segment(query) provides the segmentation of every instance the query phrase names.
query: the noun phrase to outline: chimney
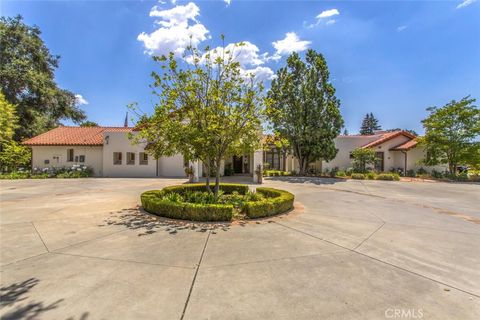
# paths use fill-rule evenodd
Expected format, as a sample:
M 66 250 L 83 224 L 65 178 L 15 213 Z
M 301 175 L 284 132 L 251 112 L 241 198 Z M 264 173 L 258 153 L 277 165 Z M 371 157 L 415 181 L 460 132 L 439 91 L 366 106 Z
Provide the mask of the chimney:
M 128 113 L 127 111 L 124 122 L 124 127 L 127 128 L 128 126 Z

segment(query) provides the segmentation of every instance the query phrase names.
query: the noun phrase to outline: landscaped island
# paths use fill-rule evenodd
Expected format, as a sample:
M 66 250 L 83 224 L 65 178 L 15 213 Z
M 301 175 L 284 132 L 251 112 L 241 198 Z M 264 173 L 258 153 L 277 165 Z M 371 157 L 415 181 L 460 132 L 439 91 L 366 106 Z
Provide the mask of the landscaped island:
M 148 212 L 170 218 L 197 221 L 230 221 L 233 219 L 256 218 L 271 216 L 276 214 L 283 213 L 293 208 L 294 195 L 286 191 L 277 189 L 257 187 L 255 192 L 250 191 L 247 185 L 237 184 L 220 184 L 220 191 L 218 197 L 215 197 L 213 193 L 206 192 L 205 184 L 188 184 L 167 187 L 161 190 L 153 190 L 144 192 L 141 196 L 141 202 L 144 209 Z

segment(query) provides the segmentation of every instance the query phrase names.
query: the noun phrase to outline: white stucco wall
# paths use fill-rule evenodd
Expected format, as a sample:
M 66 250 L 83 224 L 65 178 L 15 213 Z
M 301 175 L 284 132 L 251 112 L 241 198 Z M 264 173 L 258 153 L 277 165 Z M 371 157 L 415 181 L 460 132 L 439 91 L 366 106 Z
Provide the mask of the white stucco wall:
M 54 167 L 56 168 L 69 167 L 75 164 L 82 164 L 91 167 L 94 172 L 94 176 L 103 176 L 103 166 L 102 161 L 103 157 L 102 146 L 32 146 L 32 168 L 43 168 Z M 67 149 L 74 149 L 74 158 L 81 155 L 85 156 L 85 162 L 82 163 L 73 161 L 74 162 L 67 162 Z M 45 164 L 45 160 L 49 160 L 49 164 Z
M 103 177 L 157 177 L 157 162 L 153 157 L 149 155 L 148 164 L 146 165 L 140 165 L 140 158 L 139 153 L 144 151 L 145 144 L 132 145 L 132 143 L 128 138 L 126 132 L 112 132 L 104 131 L 103 164 Z M 114 152 L 122 152 L 122 161 L 121 165 L 114 165 L 113 156 Z M 127 165 L 127 152 L 131 152 L 135 153 L 135 164 L 131 165 Z
M 184 160 L 183 156 L 180 154 L 170 157 L 162 157 L 158 159 L 158 175 L 161 177 L 185 177 Z

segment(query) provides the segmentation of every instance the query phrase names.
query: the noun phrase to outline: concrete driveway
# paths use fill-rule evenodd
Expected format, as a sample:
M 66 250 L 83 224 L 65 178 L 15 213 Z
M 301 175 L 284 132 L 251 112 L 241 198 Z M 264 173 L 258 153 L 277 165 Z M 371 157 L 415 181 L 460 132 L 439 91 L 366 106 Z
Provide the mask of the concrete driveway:
M 480 319 L 480 185 L 367 181 L 347 181 L 328 179 L 288 178 L 269 178 L 264 185 L 289 190 L 296 195 L 296 209 L 287 215 L 245 224 L 203 224 L 177 223 L 147 215 L 137 208 L 140 192 L 185 181 L 166 179 L 105 179 L 1 181 L 1 319 L 353 319 Z

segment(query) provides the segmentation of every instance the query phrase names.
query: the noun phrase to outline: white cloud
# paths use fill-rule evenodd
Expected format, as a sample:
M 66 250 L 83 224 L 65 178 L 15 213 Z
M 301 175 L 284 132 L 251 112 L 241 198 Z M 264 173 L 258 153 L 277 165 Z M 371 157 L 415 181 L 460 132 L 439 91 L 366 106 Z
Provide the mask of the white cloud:
M 311 43 L 311 41 L 300 40 L 295 32 L 287 32 L 284 39 L 273 42 L 271 43 L 276 50 L 275 55 L 271 58 L 274 60 L 278 60 L 280 56 L 292 53 L 293 52 L 298 52 L 303 51 L 307 49 Z
M 218 57 L 223 55 L 224 59 L 228 60 L 232 55 L 235 60 L 239 62 L 241 66 L 257 66 L 263 64 L 267 59 L 267 53 L 259 54 L 259 49 L 256 45 L 246 41 L 239 43 L 232 43 L 228 44 L 225 48 L 219 46 L 203 54 L 200 59 L 200 63 L 204 63 L 206 58 L 207 54 L 209 54 L 212 61 Z M 188 57 L 187 61 L 191 63 L 193 58 Z
M 458 5 L 457 6 L 456 8 L 458 9 L 466 7 L 470 5 L 475 2 L 477 1 L 475 0 L 464 0 L 463 2 Z
M 88 103 L 88 102 L 82 95 L 78 94 L 75 95 L 76 103 L 78 105 L 87 105 Z
M 185 5 L 178 5 L 171 9 L 163 10 L 155 5 L 151 10 L 149 16 L 159 18 L 156 22 L 160 27 L 151 33 L 142 32 L 137 38 L 139 41 L 143 42 L 146 53 L 159 55 L 171 52 L 180 55 L 184 52 L 186 47 L 190 44 L 196 46 L 201 42 L 207 39 L 209 32 L 207 28 L 196 19 L 200 15 L 200 10 L 196 4 L 191 2 Z
M 336 21 L 335 19 L 331 19 L 325 22 L 327 23 L 324 24 L 328 25 L 331 25 L 337 22 Z
M 266 81 L 272 80 L 277 77 L 276 76 L 272 70 L 268 67 L 259 66 L 253 69 L 242 69 L 242 74 L 246 77 L 254 76 L 254 80 L 263 82 Z
M 400 32 L 401 32 L 408 28 L 408 26 L 407 25 L 404 25 L 397 27 L 397 31 Z
M 231 0 L 224 0 L 224 1 L 228 7 L 231 3 Z
M 338 10 L 336 9 L 329 9 L 331 10 L 326 10 L 321 12 L 321 13 L 316 16 L 317 19 L 321 19 L 330 17 L 335 15 L 339 15 L 340 14 Z

